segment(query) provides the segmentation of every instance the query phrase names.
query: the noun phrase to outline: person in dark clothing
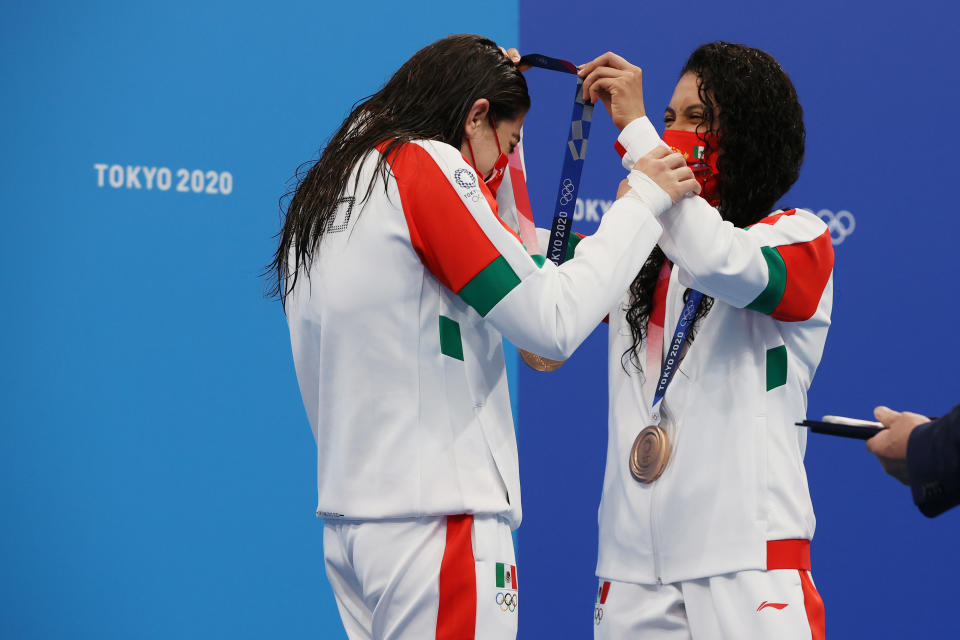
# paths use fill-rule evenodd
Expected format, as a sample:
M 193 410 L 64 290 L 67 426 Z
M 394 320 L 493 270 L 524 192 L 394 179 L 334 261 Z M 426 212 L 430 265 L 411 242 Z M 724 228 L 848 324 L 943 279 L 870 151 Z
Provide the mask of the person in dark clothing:
M 877 407 L 874 412 L 875 416 L 887 429 L 867 441 L 867 449 L 876 455 L 887 472 L 911 488 L 914 502 L 925 516 L 934 517 L 960 504 L 960 404 L 945 416 L 933 420 L 916 413 L 894 411 L 884 406 Z

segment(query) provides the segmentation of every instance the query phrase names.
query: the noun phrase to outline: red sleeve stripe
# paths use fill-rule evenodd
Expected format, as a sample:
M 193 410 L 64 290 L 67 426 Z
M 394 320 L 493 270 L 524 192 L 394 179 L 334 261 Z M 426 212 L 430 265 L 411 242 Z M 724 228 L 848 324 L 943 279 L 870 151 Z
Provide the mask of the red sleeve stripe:
M 804 321 L 812 317 L 816 311 L 833 269 L 834 255 L 829 230 L 825 230 L 820 236 L 808 242 L 761 248 L 768 270 L 768 282 L 766 288 L 745 308 L 768 314 L 780 321 Z
M 829 230 L 825 230 L 820 236 L 809 242 L 780 246 L 776 248 L 782 257 L 787 269 L 787 276 L 782 299 L 771 315 L 776 319 L 784 321 L 803 321 L 812 317 L 816 311 L 833 269 L 834 254 Z
M 771 215 L 757 222 L 756 224 L 763 224 L 774 225 L 782 217 L 787 216 L 791 216 L 796 214 L 796 209 L 791 209 L 783 212 Z
M 618 141 L 615 141 L 614 147 L 619 156 L 622 158 L 627 152 L 626 148 Z
M 500 253 L 485 234 L 448 178 L 426 150 L 414 143 L 406 143 L 389 159 L 398 188 L 413 247 L 428 270 L 452 291 L 457 292 L 500 257 Z M 483 187 L 484 197 L 489 198 L 489 191 Z M 386 142 L 377 148 L 383 152 Z

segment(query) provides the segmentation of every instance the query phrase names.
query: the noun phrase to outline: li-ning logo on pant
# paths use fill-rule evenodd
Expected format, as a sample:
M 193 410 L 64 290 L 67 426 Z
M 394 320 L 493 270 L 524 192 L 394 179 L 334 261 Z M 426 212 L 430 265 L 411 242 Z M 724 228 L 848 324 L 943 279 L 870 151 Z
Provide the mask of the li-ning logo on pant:
M 766 608 L 773 608 L 779 611 L 787 607 L 789 605 L 784 603 L 776 603 L 765 601 L 763 601 L 757 609 L 758 612 Z
M 831 210 L 823 209 L 816 213 L 827 225 L 830 233 L 832 244 L 837 245 L 841 244 L 847 237 L 853 233 L 856 227 L 855 218 L 851 212 L 844 210 L 839 211 L 835 214 Z

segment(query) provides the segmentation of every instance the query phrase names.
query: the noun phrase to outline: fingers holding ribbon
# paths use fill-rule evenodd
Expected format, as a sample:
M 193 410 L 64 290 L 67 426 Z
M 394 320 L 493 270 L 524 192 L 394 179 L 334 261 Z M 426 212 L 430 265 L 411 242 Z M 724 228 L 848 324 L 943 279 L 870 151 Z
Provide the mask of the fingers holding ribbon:
M 625 70 L 635 67 L 625 59 L 617 54 L 608 51 L 580 67 L 580 76 L 583 77 L 587 75 L 596 68 L 604 66 Z
M 500 49 L 509 60 L 522 72 L 531 68 L 531 65 L 527 64 L 520 64 L 521 60 L 521 56 L 517 48 L 513 48 L 505 49 L 504 47 L 500 47 Z
M 645 115 L 643 96 L 642 70 L 613 52 L 608 52 L 581 66 L 578 74 L 583 80 L 583 98 L 594 103 L 601 100 L 618 128 L 622 130 L 625 126 L 635 119 Z

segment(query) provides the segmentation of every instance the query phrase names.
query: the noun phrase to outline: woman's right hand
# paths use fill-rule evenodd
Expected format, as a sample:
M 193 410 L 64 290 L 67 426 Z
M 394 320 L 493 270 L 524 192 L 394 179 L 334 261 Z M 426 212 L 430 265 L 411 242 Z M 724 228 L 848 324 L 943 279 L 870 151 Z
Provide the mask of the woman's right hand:
M 521 56 L 518 50 L 515 48 L 506 49 L 500 46 L 500 49 L 517 67 L 519 71 L 523 72 L 531 68 L 529 64 L 520 65 Z
M 670 196 L 672 202 L 676 203 L 686 195 L 699 195 L 701 191 L 701 186 L 696 180 L 692 171 L 681 154 L 671 151 L 667 147 L 660 145 L 640 159 L 634 167 L 648 176 Z

